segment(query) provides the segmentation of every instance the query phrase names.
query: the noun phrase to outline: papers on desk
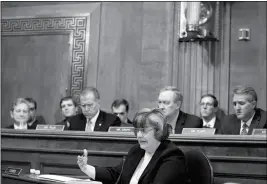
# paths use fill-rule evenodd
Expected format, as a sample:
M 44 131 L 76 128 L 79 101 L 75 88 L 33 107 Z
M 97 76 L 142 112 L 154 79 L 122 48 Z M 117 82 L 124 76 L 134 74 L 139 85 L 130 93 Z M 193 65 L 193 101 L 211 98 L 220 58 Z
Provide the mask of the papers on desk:
M 101 182 L 93 181 L 89 179 L 80 179 L 71 177 L 56 175 L 45 174 L 47 175 L 39 175 L 37 179 L 42 180 L 58 182 L 69 184 L 102 184 Z

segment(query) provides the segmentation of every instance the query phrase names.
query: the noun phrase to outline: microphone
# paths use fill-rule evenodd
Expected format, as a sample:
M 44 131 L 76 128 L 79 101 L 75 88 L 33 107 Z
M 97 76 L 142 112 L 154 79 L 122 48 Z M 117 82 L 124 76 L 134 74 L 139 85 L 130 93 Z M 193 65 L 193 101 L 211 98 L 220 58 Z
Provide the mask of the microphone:
M 122 167 L 118 178 L 115 184 L 118 184 L 120 180 L 123 170 L 125 161 L 126 160 L 126 156 L 123 156 L 122 161 Z

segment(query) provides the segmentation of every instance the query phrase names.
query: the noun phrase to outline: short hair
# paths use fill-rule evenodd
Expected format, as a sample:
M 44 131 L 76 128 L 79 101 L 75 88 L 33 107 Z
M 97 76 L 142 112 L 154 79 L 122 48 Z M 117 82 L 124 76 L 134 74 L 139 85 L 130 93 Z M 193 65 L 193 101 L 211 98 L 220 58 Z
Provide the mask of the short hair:
M 96 100 L 99 100 L 100 99 L 100 95 L 98 91 L 95 87 L 88 87 L 84 89 L 83 89 L 81 93 L 80 92 L 80 96 L 84 96 L 88 94 L 89 93 L 93 93 L 94 96 Z
M 18 104 L 23 104 L 23 103 L 27 105 L 29 107 L 27 108 L 31 108 L 29 106 L 29 101 L 28 101 L 24 98 L 17 98 L 17 99 L 13 101 L 11 109 L 11 111 L 14 111 L 15 106 L 20 105 Z
M 117 108 L 121 105 L 124 105 L 126 109 L 126 112 L 128 112 L 129 108 L 129 104 L 127 100 L 125 99 L 117 99 L 112 103 L 111 108 L 113 107 Z
M 59 105 L 61 109 L 61 105 L 63 101 L 73 100 L 72 101 L 75 107 L 77 106 L 77 103 L 75 99 L 71 96 L 67 96 L 62 98 L 61 97 Z
M 203 96 L 202 94 L 200 101 L 205 97 L 211 97 L 213 100 L 213 105 L 214 107 L 218 107 L 218 101 L 216 97 L 214 95 L 210 94 L 204 94 Z
M 155 133 L 154 135 L 157 140 L 160 141 L 166 140 L 169 136 L 170 131 L 169 133 L 170 126 L 167 122 L 166 120 L 166 116 L 164 114 L 161 109 L 151 109 L 153 110 L 147 109 L 143 109 L 136 114 L 133 120 L 133 126 L 136 128 L 140 128 L 151 127 L 155 129 Z M 155 116 L 156 116 L 157 119 L 161 121 L 156 121 L 150 117 Z
M 35 111 L 37 108 L 37 103 L 33 98 L 27 97 L 26 96 L 25 100 L 32 104 L 34 104 Z
M 177 87 L 173 86 L 166 86 L 160 90 L 160 93 L 166 91 L 170 91 L 174 92 L 174 102 L 176 103 L 180 101 L 182 104 L 183 100 L 183 96 L 181 92 L 179 91 Z
M 254 88 L 247 86 L 243 85 L 240 85 L 236 86 L 233 90 L 233 97 L 234 95 L 243 94 L 250 95 L 252 98 L 251 102 L 252 101 L 256 101 L 257 103 L 257 94 Z

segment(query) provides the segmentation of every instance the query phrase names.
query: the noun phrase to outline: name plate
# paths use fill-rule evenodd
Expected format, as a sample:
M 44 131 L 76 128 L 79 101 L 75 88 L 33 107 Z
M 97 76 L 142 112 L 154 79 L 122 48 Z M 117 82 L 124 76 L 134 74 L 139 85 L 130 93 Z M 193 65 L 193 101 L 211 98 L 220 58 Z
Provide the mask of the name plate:
M 196 134 L 200 135 L 198 134 L 203 135 L 214 135 L 216 130 L 215 128 L 183 128 L 182 133 L 183 134 Z
M 66 125 L 37 125 L 36 130 L 43 130 L 47 131 L 48 130 L 59 131 L 63 131 L 65 126 Z
M 253 129 L 252 135 L 262 136 L 266 136 L 267 132 L 266 129 Z
M 134 132 L 134 127 L 109 127 L 109 128 L 108 132 L 118 132 L 129 133 Z
M 5 174 L 14 175 L 19 176 L 19 175 L 22 170 L 23 169 L 17 168 L 13 168 L 9 167 L 5 170 Z

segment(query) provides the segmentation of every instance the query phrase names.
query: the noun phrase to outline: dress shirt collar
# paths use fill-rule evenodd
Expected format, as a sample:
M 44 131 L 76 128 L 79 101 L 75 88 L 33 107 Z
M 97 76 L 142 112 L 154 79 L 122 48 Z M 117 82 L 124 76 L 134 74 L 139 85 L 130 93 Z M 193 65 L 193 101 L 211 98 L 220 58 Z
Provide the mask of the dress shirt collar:
M 98 117 L 100 113 L 100 110 L 98 110 L 98 111 L 94 117 L 90 119 L 89 119 L 91 122 L 92 126 L 90 127 L 92 127 L 92 131 L 93 131 Z M 88 118 L 86 116 L 87 121 L 88 123 Z
M 216 116 L 214 117 L 208 122 L 203 118 L 202 121 L 203 119 L 203 126 L 208 126 L 206 127 L 214 128 L 215 123 L 216 119 Z
M 245 123 L 249 128 L 250 126 L 252 121 L 255 114 L 255 111 L 254 113 L 251 117 L 247 122 L 243 122 L 245 121 L 241 120 L 241 128 L 242 130 L 242 127 Z
M 27 123 L 19 123 L 19 125 L 18 125 L 14 123 L 14 129 L 28 129 Z

